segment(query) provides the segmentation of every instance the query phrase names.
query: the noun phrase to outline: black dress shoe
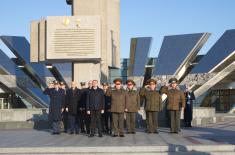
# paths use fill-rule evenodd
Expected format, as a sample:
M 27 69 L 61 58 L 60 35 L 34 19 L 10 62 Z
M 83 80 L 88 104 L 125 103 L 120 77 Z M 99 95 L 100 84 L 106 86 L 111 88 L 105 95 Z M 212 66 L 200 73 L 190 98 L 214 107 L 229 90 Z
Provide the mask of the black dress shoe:
M 70 132 L 69 134 L 74 134 L 74 132 Z
M 131 132 L 127 132 L 126 134 L 131 134 Z
M 101 134 L 99 134 L 99 137 L 103 137 L 103 135 Z
M 154 131 L 155 134 L 158 134 L 158 131 Z
M 94 134 L 90 134 L 89 137 L 94 137 Z
M 122 134 L 118 136 L 122 137 L 126 137 Z
M 131 134 L 136 134 L 136 132 L 131 132 Z
M 119 135 L 114 135 L 116 134 L 112 135 L 112 137 L 117 137 Z

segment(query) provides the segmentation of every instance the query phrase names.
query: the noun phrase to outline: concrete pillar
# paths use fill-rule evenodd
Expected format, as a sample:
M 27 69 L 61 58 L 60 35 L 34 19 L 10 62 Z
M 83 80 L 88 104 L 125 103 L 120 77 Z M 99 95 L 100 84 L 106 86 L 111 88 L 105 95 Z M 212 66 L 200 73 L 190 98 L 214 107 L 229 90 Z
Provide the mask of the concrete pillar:
M 89 62 L 87 63 L 74 62 L 74 72 L 73 76 L 74 80 L 78 81 L 87 81 L 91 79 L 96 79 L 101 82 L 107 82 L 109 74 L 109 66 L 116 67 L 120 67 L 120 0 L 73 0 L 72 5 L 72 15 L 76 16 L 77 15 L 99 15 L 101 18 L 101 61 L 98 63 Z M 93 75 L 96 74 L 98 75 Z
M 74 71 L 73 74 L 74 79 L 73 80 L 79 83 L 82 82 L 83 82 L 91 80 L 100 80 L 100 63 L 74 63 L 73 70 Z

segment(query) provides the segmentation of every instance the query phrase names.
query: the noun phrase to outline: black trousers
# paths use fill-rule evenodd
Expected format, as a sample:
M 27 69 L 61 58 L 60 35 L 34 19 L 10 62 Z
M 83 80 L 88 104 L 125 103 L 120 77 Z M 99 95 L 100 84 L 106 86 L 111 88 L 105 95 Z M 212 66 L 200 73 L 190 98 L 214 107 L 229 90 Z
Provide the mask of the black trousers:
M 169 116 L 170 120 L 170 131 L 172 132 L 176 132 L 180 131 L 180 111 L 178 110 L 170 110 L 169 112 L 170 118 Z
M 91 120 L 90 115 L 87 114 L 85 110 L 82 111 L 81 110 L 79 116 L 80 120 L 80 124 L 79 122 L 80 126 L 81 132 L 85 132 L 86 131 L 88 135 L 90 132 L 90 124 Z
M 69 116 L 68 112 L 64 111 L 63 110 L 62 117 L 63 115 L 62 119 L 64 128 L 64 132 L 68 132 L 67 131 L 69 127 L 68 120 L 68 114 Z
M 102 133 L 101 120 L 101 110 L 91 110 L 91 127 L 90 125 L 91 129 L 91 134 L 95 134 L 96 127 L 97 128 L 100 135 Z
M 112 113 L 107 111 L 104 113 L 105 130 L 105 131 L 111 133 L 112 129 Z
M 69 114 L 68 118 L 69 117 L 70 132 L 74 132 L 78 133 L 79 131 L 79 119 L 77 115 Z
M 61 121 L 53 121 L 52 123 L 52 127 L 53 133 L 60 133 L 61 123 Z

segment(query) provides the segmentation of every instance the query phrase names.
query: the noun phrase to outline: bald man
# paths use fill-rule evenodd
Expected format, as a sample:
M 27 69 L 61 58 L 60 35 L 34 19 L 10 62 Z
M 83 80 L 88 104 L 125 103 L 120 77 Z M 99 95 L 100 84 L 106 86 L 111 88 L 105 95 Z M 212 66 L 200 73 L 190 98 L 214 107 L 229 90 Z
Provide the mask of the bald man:
M 68 115 L 69 120 L 70 130 L 70 134 L 74 134 L 74 133 L 78 134 L 79 132 L 79 120 L 78 116 L 79 112 L 81 97 L 81 90 L 77 88 L 77 86 L 76 82 L 72 81 L 71 84 L 71 88 L 68 89 L 66 93 L 66 110 L 68 111 L 69 117 Z

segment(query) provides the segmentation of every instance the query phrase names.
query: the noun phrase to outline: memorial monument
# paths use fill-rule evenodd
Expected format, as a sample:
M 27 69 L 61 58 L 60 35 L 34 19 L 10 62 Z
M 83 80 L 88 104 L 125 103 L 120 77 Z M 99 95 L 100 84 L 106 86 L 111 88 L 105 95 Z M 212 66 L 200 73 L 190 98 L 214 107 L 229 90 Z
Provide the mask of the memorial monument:
M 61 62 L 72 62 L 73 66 L 72 75 L 74 81 L 81 82 L 96 79 L 101 82 L 107 82 L 110 68 L 118 68 L 120 65 L 120 0 L 67 0 L 67 4 L 71 5 L 72 16 L 50 16 L 40 20 L 31 22 L 31 41 L 30 58 L 31 62 L 43 62 L 47 64 L 51 64 Z

